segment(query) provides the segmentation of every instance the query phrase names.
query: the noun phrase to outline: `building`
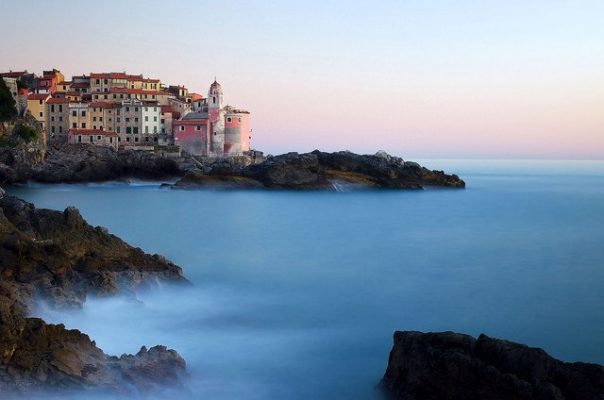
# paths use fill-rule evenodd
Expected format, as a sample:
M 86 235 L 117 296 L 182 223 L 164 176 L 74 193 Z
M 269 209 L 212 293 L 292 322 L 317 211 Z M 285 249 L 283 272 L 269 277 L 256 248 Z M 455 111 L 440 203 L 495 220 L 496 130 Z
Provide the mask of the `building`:
M 82 130 L 90 129 L 91 125 L 90 122 L 89 103 L 79 102 L 71 102 L 68 104 L 69 116 L 69 125 L 70 129 L 84 129 Z
M 117 150 L 118 148 L 118 136 L 116 132 L 110 131 L 105 131 L 90 129 L 69 129 L 68 134 L 68 143 L 75 144 L 89 144 L 107 146 Z
M 69 100 L 66 98 L 53 97 L 48 99 L 46 103 L 47 109 L 47 118 L 48 140 L 52 142 L 61 143 L 67 142 L 67 133 L 70 127 L 69 120 Z
M 50 94 L 46 93 L 30 93 L 27 98 L 27 108 L 31 114 L 37 121 L 38 125 L 42 132 L 46 132 L 46 104 L 47 100 L 51 98 Z
M 161 129 L 161 106 L 156 102 L 145 102 L 135 99 L 128 99 L 121 102 L 120 106 L 117 110 L 115 129 L 120 139 L 120 147 L 129 148 L 139 146 L 146 147 L 158 145 Z
M 209 116 L 207 112 L 203 113 L 190 113 L 186 115 L 181 119 L 173 122 L 174 144 L 180 146 L 181 149 L 193 155 L 206 156 L 210 154 L 210 148 L 211 144 L 209 136 L 210 126 Z
M 187 114 L 177 121 L 173 121 L 174 143 L 190 154 L 202 156 L 212 156 L 216 157 L 240 155 L 250 151 L 250 112 L 229 106 L 223 106 L 223 93 L 221 85 L 215 80 L 209 89 L 207 98 L 202 100 L 196 107 L 198 111 Z
M 64 81 L 64 75 L 60 71 L 53 68 L 52 70 L 48 71 L 43 71 L 43 76 L 35 79 L 34 84 L 33 91 L 36 93 L 46 93 L 53 94 L 57 89 L 58 84 Z
M 177 120 L 181 117 L 181 114 L 173 109 L 171 106 L 161 106 L 160 125 L 160 132 L 158 140 L 158 145 L 174 145 L 173 122 Z

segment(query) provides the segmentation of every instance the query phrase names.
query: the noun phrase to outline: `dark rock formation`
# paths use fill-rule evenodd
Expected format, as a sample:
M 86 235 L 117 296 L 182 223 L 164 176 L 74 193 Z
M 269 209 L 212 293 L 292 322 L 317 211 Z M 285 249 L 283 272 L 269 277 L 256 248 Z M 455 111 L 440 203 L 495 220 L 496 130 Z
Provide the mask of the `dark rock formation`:
M 74 207 L 61 212 L 34 208 L 31 204 L 0 192 L 0 392 L 35 390 L 39 388 L 70 388 L 93 387 L 122 392 L 150 390 L 161 383 L 175 383 L 184 371 L 185 364 L 178 354 L 161 346 L 142 350 L 134 356 L 110 357 L 104 354 L 88 336 L 76 330 L 68 330 L 62 325 L 47 324 L 42 319 L 29 317 L 34 298 L 43 298 L 56 307 L 81 306 L 88 294 L 104 296 L 120 292 L 129 293 L 158 281 L 185 282 L 180 268 L 160 256 L 146 254 L 140 249 L 132 247 L 102 228 L 89 226 Z
M 604 399 L 604 367 L 595 364 L 562 362 L 553 358 L 540 349 L 481 335 L 478 339 L 465 335 L 449 332 L 439 333 L 395 332 L 394 343 L 382 384 L 396 399 L 419 400 L 587 400 Z
M 465 187 L 465 183 L 456 175 L 447 175 L 441 171 L 431 171 L 412 162 L 405 162 L 400 158 L 390 156 L 383 152 L 379 152 L 375 155 L 360 155 L 349 152 L 326 153 L 316 150 L 311 153 L 302 154 L 292 153 L 267 158 L 263 163 L 244 166 L 224 164 L 207 166 L 204 170 L 192 171 L 188 173 L 175 184 L 173 188 L 185 188 L 206 187 L 292 189 L 334 190 L 339 186 L 371 188 L 418 189 L 428 186 L 437 186 L 459 188 Z

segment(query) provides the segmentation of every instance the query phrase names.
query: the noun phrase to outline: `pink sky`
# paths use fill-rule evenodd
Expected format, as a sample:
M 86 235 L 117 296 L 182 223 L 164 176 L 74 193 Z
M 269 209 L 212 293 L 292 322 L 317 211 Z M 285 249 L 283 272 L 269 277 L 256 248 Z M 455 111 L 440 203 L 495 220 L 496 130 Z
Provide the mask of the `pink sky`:
M 55 4 L 26 1 L 3 1 L 2 12 L 13 16 L 0 25 L 3 45 L 0 49 L 0 70 L 25 69 L 35 72 L 56 66 L 68 75 L 102 71 L 125 71 L 160 78 L 164 83 L 183 84 L 204 95 L 215 74 L 223 86 L 226 102 L 252 111 L 253 147 L 273 153 L 318 149 L 372 153 L 380 149 L 408 158 L 521 158 L 604 159 L 604 26 L 599 19 L 604 13 L 604 3 L 596 1 L 515 1 L 477 5 L 472 1 L 381 1 L 373 3 L 324 1 L 288 2 L 251 1 L 209 2 L 186 1 L 171 5 L 156 0 L 146 3 L 153 12 L 142 14 L 139 1 L 108 2 L 104 7 L 117 6 L 123 11 L 94 24 L 94 4 L 65 0 Z M 67 25 L 48 23 L 61 20 L 68 14 L 72 22 Z M 38 29 L 21 29 L 25 23 Z

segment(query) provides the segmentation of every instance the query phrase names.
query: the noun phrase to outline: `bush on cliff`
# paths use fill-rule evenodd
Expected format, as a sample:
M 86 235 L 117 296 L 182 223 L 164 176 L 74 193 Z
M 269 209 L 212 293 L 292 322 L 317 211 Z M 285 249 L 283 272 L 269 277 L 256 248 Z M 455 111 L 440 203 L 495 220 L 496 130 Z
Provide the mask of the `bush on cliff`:
M 3 79 L 0 79 L 0 122 L 8 121 L 16 117 L 17 117 L 18 113 L 15 101 L 12 96 L 7 86 Z
M 21 125 L 17 128 L 16 132 L 20 138 L 24 140 L 26 143 L 37 140 L 38 138 L 38 132 L 36 129 L 26 125 Z

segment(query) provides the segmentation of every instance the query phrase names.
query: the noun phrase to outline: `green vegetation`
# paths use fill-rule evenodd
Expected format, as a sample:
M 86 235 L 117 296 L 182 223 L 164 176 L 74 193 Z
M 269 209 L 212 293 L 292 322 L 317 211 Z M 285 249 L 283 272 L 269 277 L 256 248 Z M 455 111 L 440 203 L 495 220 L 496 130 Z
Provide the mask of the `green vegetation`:
M 27 143 L 28 142 L 33 141 L 38 139 L 38 133 L 37 129 L 24 125 L 20 125 L 17 129 L 17 135 Z
M 17 87 L 19 90 L 22 89 L 26 89 L 29 87 L 26 84 L 19 79 L 15 82 L 17 82 Z
M 4 81 L 4 79 L 0 79 L 0 122 L 8 121 L 16 117 L 17 117 L 18 113 L 15 102 L 9 90 Z

